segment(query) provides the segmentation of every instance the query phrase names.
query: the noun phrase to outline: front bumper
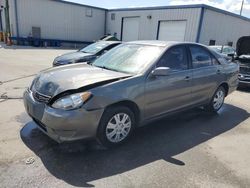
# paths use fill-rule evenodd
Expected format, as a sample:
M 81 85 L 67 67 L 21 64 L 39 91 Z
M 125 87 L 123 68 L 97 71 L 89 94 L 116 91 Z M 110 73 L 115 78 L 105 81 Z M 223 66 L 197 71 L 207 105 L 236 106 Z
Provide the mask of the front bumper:
M 250 81 L 239 81 L 239 86 L 246 87 L 250 87 Z
M 83 139 L 87 139 L 96 137 L 96 134 L 99 123 L 104 110 L 100 109 L 91 111 L 88 111 L 83 108 L 67 111 L 59 109 L 55 109 L 43 103 L 37 102 L 33 97 L 30 91 L 26 90 L 23 97 L 25 109 L 35 122 L 40 130 L 51 138 L 60 143 L 67 141 L 71 141 Z
M 250 87 L 250 75 L 248 74 L 239 74 L 239 86 L 245 86 Z

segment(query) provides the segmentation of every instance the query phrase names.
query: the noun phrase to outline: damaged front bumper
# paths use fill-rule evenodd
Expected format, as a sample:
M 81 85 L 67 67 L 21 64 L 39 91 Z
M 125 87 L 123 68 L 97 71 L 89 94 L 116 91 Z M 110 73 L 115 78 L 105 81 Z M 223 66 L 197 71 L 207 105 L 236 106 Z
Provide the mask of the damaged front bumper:
M 31 90 L 26 90 L 23 97 L 25 109 L 29 115 L 34 121 L 37 125 L 40 130 L 51 138 L 60 143 L 67 141 L 71 141 L 83 139 L 87 139 L 96 137 L 97 127 L 98 129 L 99 122 L 103 113 L 104 109 L 100 109 L 91 111 L 88 111 L 83 108 L 73 110 L 65 111 L 67 110 L 56 109 L 49 106 L 44 103 L 39 102 L 34 99 Z

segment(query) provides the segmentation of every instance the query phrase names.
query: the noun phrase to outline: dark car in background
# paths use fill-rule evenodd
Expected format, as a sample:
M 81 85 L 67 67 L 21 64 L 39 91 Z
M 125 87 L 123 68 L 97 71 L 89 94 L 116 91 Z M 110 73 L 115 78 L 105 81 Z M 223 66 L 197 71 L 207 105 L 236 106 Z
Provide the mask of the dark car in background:
M 90 62 L 94 60 L 98 57 L 114 47 L 122 43 L 119 41 L 98 41 L 83 48 L 75 52 L 67 53 L 60 56 L 56 57 L 53 63 L 53 66 L 57 66 L 69 64 L 84 62 Z
M 103 145 L 108 146 L 117 145 L 126 141 L 136 127 L 147 124 L 152 121 L 168 115 L 188 109 L 203 106 L 210 112 L 216 112 L 222 107 L 225 97 L 236 89 L 238 85 L 238 64 L 229 62 L 205 46 L 193 43 L 168 42 L 160 41 L 136 41 L 121 44 L 98 58 L 92 64 L 77 64 L 50 69 L 42 72 L 36 77 L 30 87 L 24 92 L 24 102 L 27 113 L 31 116 L 41 130 L 50 137 L 59 142 L 91 138 L 97 138 Z
M 210 48 L 218 53 L 222 56 L 229 61 L 235 60 L 234 59 L 236 55 L 236 52 L 234 48 L 230 46 L 226 46 L 222 45 L 222 46 L 217 45 L 215 46 L 209 46 Z
M 250 36 L 246 36 L 242 37 L 238 40 L 237 45 L 236 52 L 237 50 L 237 55 L 236 59 L 240 66 L 239 81 L 239 86 L 245 86 L 250 87 Z

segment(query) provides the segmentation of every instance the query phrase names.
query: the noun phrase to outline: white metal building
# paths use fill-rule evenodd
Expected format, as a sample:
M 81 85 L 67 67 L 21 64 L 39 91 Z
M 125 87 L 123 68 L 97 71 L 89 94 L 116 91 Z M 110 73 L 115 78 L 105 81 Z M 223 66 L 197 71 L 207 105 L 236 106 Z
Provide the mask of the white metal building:
M 107 16 L 106 32 L 113 34 L 117 34 L 117 37 L 125 41 L 134 40 L 143 40 L 148 39 L 157 40 L 164 40 L 198 42 L 208 45 L 216 44 L 221 45 L 230 44 L 235 45 L 240 36 L 250 35 L 250 19 L 213 7 L 205 5 L 187 5 L 183 6 L 171 6 L 159 7 L 139 8 L 117 9 L 108 11 Z
M 34 37 L 50 39 L 59 39 L 69 41 L 92 41 L 97 39 L 104 35 L 105 31 L 105 21 L 106 9 L 96 7 L 88 6 L 56 0 L 8 0 L 9 4 L 9 8 L 10 22 L 11 32 L 12 36 L 23 37 L 27 37 L 32 33 Z M 0 0 L 4 6 L 6 0 Z M 3 12 L 2 14 L 2 20 L 5 20 Z M 4 26 L 3 29 L 7 29 Z
M 67 2 L 60 0 L 8 0 L 9 4 L 10 28 L 12 36 L 17 37 L 27 37 L 32 33 L 33 37 L 49 39 L 56 39 L 74 42 L 79 41 L 84 42 L 90 42 L 98 39 L 105 34 L 111 34 L 124 41 L 139 40 L 166 40 L 198 42 L 208 45 L 213 44 L 221 45 L 230 44 L 234 46 L 240 36 L 250 35 L 250 19 L 219 9 L 206 5 L 195 5 L 173 6 L 138 8 L 115 9 L 109 10 L 101 8 Z M 4 8 L 1 8 L 0 30 L 6 31 Z M 0 5 L 5 5 L 6 0 L 0 0 Z

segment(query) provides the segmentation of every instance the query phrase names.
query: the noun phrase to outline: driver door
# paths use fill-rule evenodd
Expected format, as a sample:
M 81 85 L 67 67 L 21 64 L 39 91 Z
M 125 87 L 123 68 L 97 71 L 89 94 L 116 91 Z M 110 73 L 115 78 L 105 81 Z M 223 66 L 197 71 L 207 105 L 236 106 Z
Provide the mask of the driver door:
M 150 119 L 164 114 L 170 112 L 183 108 L 192 104 L 192 70 L 188 68 L 190 67 L 188 58 L 187 49 L 186 45 L 177 45 L 167 50 L 157 63 L 155 67 L 166 67 L 170 68 L 170 73 L 166 76 L 153 76 L 150 74 L 146 80 L 145 87 L 145 118 Z

